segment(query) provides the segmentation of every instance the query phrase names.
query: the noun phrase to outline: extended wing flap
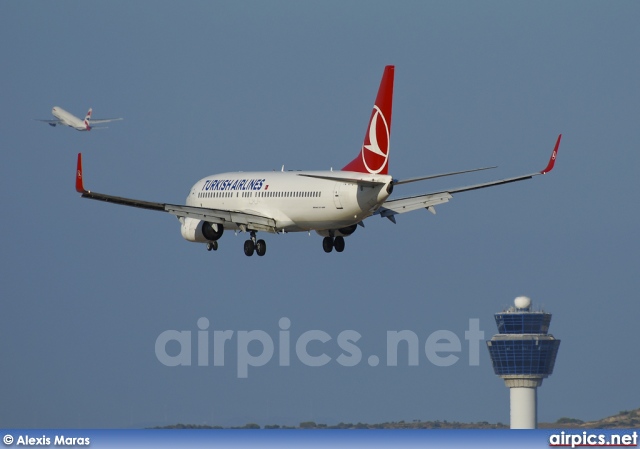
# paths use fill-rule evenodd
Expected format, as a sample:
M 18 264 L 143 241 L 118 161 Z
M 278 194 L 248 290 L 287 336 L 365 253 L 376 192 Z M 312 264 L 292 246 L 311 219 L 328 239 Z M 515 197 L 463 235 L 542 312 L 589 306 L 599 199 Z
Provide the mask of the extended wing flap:
M 270 218 L 242 212 L 229 211 L 190 206 L 185 206 L 169 204 L 165 204 L 163 209 L 167 212 L 178 217 L 185 217 L 194 218 L 206 221 L 222 224 L 226 222 L 233 223 L 237 225 L 244 225 L 251 229 L 262 230 L 270 232 L 274 232 L 276 227 L 276 221 Z
M 413 211 L 422 208 L 427 208 L 448 202 L 453 197 L 447 192 L 441 192 L 439 193 L 427 194 L 387 201 L 374 213 L 385 217 L 389 217 L 398 214 Z

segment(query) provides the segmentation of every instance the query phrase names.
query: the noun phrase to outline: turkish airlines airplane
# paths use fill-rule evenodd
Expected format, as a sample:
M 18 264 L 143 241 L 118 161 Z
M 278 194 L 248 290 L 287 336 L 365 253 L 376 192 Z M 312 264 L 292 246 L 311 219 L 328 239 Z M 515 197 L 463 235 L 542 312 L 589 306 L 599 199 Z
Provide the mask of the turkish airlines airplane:
M 92 125 L 106 123 L 114 121 L 123 120 L 122 118 L 96 119 L 91 119 L 92 110 L 90 107 L 83 121 L 79 118 L 59 107 L 55 106 L 52 110 L 52 115 L 58 120 L 37 120 L 40 121 L 45 122 L 54 127 L 57 125 L 65 125 L 74 128 L 79 131 L 89 131 L 95 127 Z M 101 129 L 100 127 L 95 129 Z
M 323 237 L 322 246 L 325 252 L 342 252 L 345 247 L 344 237 L 351 235 L 366 218 L 376 215 L 396 222 L 395 215 L 423 208 L 435 214 L 434 206 L 448 202 L 454 194 L 523 180 L 549 172 L 553 169 L 561 137 L 559 136 L 545 170 L 520 176 L 490 182 L 395 199 L 389 199 L 396 185 L 486 169 L 482 168 L 401 180 L 394 179 L 388 172 L 394 73 L 394 66 L 386 66 L 362 146 L 356 157 L 340 170 L 314 171 L 229 172 L 208 176 L 196 182 L 191 189 L 184 205 L 150 202 L 98 193 L 85 189 L 83 181 L 82 154 L 78 154 L 76 181 L 76 190 L 85 198 L 168 213 L 177 217 L 181 224 L 181 234 L 187 241 L 204 243 L 209 251 L 218 249 L 218 242 L 225 230 L 246 232 L 251 237 L 244 242 L 244 252 L 249 257 L 255 252 L 262 257 L 266 251 L 265 239 L 257 239 L 257 232 L 273 233 L 306 232 L 314 231 Z

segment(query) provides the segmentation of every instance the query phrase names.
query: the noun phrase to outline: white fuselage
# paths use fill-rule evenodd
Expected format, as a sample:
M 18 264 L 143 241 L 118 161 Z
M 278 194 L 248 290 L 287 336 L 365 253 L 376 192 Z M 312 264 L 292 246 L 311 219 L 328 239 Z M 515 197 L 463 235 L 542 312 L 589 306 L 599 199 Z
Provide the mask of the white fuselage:
M 88 131 L 87 125 L 83 120 L 77 117 L 72 114 L 61 108 L 56 106 L 52 110 L 52 115 L 62 122 L 64 125 L 75 128 L 76 130 L 83 131 Z
M 391 176 L 338 171 L 274 171 L 270 172 L 239 172 L 216 174 L 202 179 L 193 186 L 186 200 L 186 205 L 215 209 L 221 209 L 257 215 L 274 219 L 276 223 L 276 232 L 289 232 L 333 230 L 356 224 L 372 214 L 389 196 L 388 187 L 392 180 Z M 321 179 L 300 175 L 308 175 L 334 178 L 355 179 L 383 183 L 366 187 L 353 182 L 330 179 Z

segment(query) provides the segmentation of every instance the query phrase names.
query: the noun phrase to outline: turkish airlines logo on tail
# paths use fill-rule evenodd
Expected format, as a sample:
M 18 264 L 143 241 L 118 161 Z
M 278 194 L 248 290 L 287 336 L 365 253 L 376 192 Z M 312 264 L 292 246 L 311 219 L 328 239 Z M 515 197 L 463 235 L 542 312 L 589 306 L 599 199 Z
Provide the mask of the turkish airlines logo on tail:
M 376 104 L 370 122 L 367 137 L 361 151 L 363 162 L 369 173 L 376 174 L 381 172 L 385 167 L 388 161 L 389 151 L 390 133 L 387 121 L 380 108 Z

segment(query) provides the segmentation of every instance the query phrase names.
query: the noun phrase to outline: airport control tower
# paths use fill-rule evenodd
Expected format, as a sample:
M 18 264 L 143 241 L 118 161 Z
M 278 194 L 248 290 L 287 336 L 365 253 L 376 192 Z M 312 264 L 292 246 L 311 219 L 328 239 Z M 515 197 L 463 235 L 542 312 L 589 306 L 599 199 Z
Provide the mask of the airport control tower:
M 533 311 L 530 298 L 522 296 L 515 299 L 515 306 L 494 315 L 499 332 L 487 343 L 495 374 L 501 377 L 510 391 L 510 429 L 535 429 L 537 425 L 537 387 L 541 385 L 544 378 L 552 374 L 560 342 L 548 333 L 552 314 L 541 311 Z

